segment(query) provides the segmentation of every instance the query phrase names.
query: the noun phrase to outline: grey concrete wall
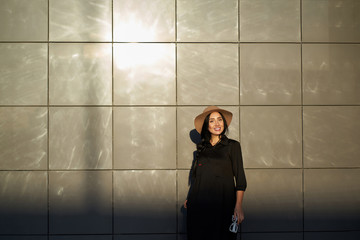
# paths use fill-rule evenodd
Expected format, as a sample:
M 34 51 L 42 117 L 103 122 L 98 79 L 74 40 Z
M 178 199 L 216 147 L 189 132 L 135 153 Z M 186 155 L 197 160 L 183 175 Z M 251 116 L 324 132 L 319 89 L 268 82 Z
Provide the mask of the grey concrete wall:
M 343 239 L 360 239 L 360 0 L 81 0 L 0 0 L 0 239 L 21 240 L 37 239 L 61 240 L 65 239 L 84 240 L 166 240 L 185 239 L 185 211 L 181 207 L 187 192 L 187 180 L 195 146 L 192 140 L 193 118 L 209 105 L 217 105 L 234 112 L 234 118 L 230 128 L 230 137 L 241 141 L 248 184 L 244 202 L 245 220 L 241 227 L 243 239 Z

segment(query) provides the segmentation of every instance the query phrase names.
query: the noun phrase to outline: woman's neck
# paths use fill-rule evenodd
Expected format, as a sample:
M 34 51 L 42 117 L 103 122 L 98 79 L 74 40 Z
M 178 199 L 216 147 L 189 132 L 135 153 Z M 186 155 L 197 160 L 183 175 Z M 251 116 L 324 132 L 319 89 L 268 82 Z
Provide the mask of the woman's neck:
M 213 146 L 217 144 L 220 140 L 221 139 L 220 135 L 212 135 L 210 141 L 211 145 L 213 145 Z

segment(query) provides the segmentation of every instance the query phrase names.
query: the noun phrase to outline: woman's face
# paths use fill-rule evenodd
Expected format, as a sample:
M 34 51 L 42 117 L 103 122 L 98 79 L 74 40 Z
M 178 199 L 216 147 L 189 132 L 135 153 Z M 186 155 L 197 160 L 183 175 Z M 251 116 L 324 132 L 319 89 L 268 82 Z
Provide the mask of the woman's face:
M 224 122 L 222 117 L 220 113 L 218 112 L 214 112 L 210 114 L 209 121 L 209 125 L 208 129 L 211 134 L 214 135 L 219 135 L 223 132 L 224 128 Z

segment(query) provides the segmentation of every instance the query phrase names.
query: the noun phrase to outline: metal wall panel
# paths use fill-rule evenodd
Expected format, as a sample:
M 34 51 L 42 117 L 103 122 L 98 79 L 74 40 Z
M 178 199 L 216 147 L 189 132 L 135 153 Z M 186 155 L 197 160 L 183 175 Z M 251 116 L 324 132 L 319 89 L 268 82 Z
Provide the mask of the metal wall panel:
M 48 209 L 47 186 L 47 171 L 0 171 L 0 223 L 0 230 L 1 234 L 11 234 L 15 235 L 20 234 L 47 234 L 47 229 L 48 219 L 47 215 Z
M 324 0 L 320 1 L 306 0 L 302 0 L 303 24 L 303 40 L 309 42 L 360 42 L 360 2 L 356 0 Z
M 0 104 L 5 105 L 22 105 L 43 104 L 47 104 L 47 51 L 47 44 L 43 43 L 0 43 Z
M 245 42 L 296 42 L 300 41 L 301 32 L 300 29 L 300 0 L 274 0 L 270 1 L 266 0 L 240 0 L 240 41 Z
M 105 171 L 51 171 L 49 178 L 49 230 L 51 234 L 108 234 L 112 233 L 112 176 L 111 172 Z
M 48 113 L 46 107 L 0 107 L 0 166 L 1 170 L 47 170 L 47 142 L 48 134 L 47 117 Z
M 181 207 L 186 197 L 188 176 L 199 135 L 194 130 L 193 120 L 207 105 L 216 105 L 234 112 L 229 137 L 240 141 L 249 184 L 244 199 L 245 220 L 242 226 L 242 238 L 247 239 L 313 239 L 318 238 L 341 239 L 358 239 L 360 199 L 358 195 L 359 141 L 360 39 L 359 2 L 355 0 L 155 0 L 151 1 L 135 0 L 1 0 L 0 8 L 0 239 L 76 239 L 186 239 L 186 211 Z
M 195 1 L 177 0 L 177 40 L 183 42 L 230 42 L 238 40 L 238 0 L 233 0 L 222 1 L 214 0 L 199 0 Z
M 146 170 L 138 171 L 131 170 L 127 171 L 118 171 L 114 172 L 114 230 L 116 234 L 121 234 L 170 233 L 176 233 L 176 174 L 175 170 Z
M 64 0 L 60 1 L 56 0 L 49 0 L 49 30 L 50 35 L 49 37 L 51 41 L 112 41 L 112 0 L 92 0 L 88 1 L 78 0 Z

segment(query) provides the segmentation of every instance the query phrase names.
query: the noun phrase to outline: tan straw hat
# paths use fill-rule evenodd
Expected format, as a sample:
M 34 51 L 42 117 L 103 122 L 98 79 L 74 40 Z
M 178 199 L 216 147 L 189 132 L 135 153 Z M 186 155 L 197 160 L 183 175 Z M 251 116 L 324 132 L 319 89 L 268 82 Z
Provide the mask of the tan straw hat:
M 196 131 L 201 134 L 202 127 L 205 119 L 207 115 L 213 112 L 220 112 L 224 117 L 226 121 L 228 126 L 230 125 L 232 118 L 233 114 L 230 112 L 226 110 L 218 108 L 217 106 L 210 106 L 206 108 L 205 108 L 202 114 L 199 115 L 195 118 L 194 123 Z

